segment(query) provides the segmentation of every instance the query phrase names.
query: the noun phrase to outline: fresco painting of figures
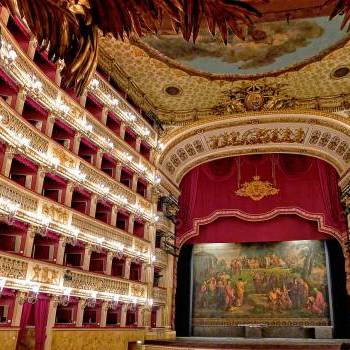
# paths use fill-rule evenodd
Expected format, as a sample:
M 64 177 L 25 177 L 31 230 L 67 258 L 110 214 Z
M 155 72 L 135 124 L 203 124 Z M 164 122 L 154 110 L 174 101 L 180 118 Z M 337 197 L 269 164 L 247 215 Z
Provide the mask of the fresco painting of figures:
M 317 241 L 291 241 L 293 242 L 233 244 L 229 243 L 199 244 L 194 246 L 193 255 L 193 324 L 207 325 L 260 323 L 275 325 L 329 325 L 329 307 L 325 250 L 323 242 Z

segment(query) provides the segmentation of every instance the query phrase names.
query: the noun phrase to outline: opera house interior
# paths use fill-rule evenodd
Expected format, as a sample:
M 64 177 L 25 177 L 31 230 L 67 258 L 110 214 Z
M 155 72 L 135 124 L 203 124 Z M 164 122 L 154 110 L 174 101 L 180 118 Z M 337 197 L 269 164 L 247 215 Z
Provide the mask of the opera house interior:
M 350 350 L 350 0 L 0 0 L 0 350 L 197 350 L 201 349 Z

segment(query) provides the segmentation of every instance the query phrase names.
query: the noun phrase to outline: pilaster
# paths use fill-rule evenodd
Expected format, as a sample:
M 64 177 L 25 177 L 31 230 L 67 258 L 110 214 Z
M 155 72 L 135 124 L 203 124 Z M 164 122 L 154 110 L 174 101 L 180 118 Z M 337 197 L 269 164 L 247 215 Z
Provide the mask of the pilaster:
M 124 276 L 122 276 L 126 279 L 129 279 L 130 277 L 130 271 L 131 259 L 130 257 L 126 257 L 125 261 L 124 270 Z
M 46 172 L 46 169 L 43 167 L 39 167 L 37 173 L 35 187 L 35 192 L 39 194 L 41 194 L 43 189 L 43 185 Z
M 24 87 L 20 87 L 20 88 L 17 94 L 16 99 L 15 105 L 15 109 L 21 116 L 22 114 L 24 105 L 26 97 L 26 91 Z
M 26 257 L 31 257 L 33 248 L 34 240 L 36 234 L 37 228 L 34 226 L 30 225 L 27 231 L 23 255 Z
M 51 350 L 52 336 L 52 330 L 55 324 L 55 320 L 58 303 L 57 297 L 53 296 L 50 299 L 49 305 L 49 309 L 47 322 L 46 331 L 46 337 L 45 341 L 44 350 Z
M 73 139 L 72 152 L 77 155 L 79 152 L 81 138 L 81 134 L 78 132 L 76 132 Z
M 128 304 L 122 304 L 121 309 L 121 318 L 120 325 L 121 327 L 125 327 L 126 325 L 126 318 L 127 314 Z
M 9 177 L 13 159 L 16 153 L 16 149 L 14 147 L 7 145 L 6 148 L 3 161 L 1 172 L 4 176 Z
M 89 270 L 91 255 L 92 252 L 91 247 L 90 245 L 86 245 L 84 250 L 83 263 L 82 269 L 86 271 L 88 271 Z
M 56 263 L 60 265 L 63 265 L 64 259 L 65 249 L 66 243 L 66 239 L 64 236 L 60 236 L 58 245 L 56 259 Z

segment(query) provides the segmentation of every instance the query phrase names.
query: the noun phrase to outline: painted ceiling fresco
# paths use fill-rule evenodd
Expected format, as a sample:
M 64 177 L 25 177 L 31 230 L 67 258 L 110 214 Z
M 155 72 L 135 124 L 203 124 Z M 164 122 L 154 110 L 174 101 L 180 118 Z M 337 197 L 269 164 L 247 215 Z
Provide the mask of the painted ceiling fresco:
M 338 17 L 331 21 L 326 16 L 306 19 L 294 20 L 289 22 L 285 21 L 258 23 L 252 28 L 247 31 L 246 40 L 242 41 L 231 35 L 227 46 L 223 45 L 222 40 L 218 35 L 214 37 L 205 30 L 201 31 L 200 35 L 195 45 L 184 41 L 181 36 L 170 32 L 165 32 L 157 36 L 149 36 L 143 39 L 151 51 L 157 50 L 164 59 L 176 66 L 202 72 L 214 74 L 247 75 L 264 74 L 281 70 L 303 63 L 304 61 L 323 54 L 344 42 L 350 36 L 344 31 L 339 30 L 342 17 Z

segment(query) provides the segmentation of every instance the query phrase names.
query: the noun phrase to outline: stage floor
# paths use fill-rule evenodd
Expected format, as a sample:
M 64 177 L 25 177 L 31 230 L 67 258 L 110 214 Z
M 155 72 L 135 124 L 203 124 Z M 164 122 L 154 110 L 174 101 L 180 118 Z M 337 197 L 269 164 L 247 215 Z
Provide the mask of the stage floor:
M 179 337 L 173 340 L 145 341 L 146 349 L 184 349 L 230 349 L 234 350 L 239 349 L 267 349 L 272 350 L 277 349 L 281 350 L 284 349 L 288 350 L 297 349 L 328 350 L 350 350 L 350 339 L 315 339 L 275 338 L 252 339 L 246 338 L 216 338 L 212 337 L 208 338 L 190 337 Z

